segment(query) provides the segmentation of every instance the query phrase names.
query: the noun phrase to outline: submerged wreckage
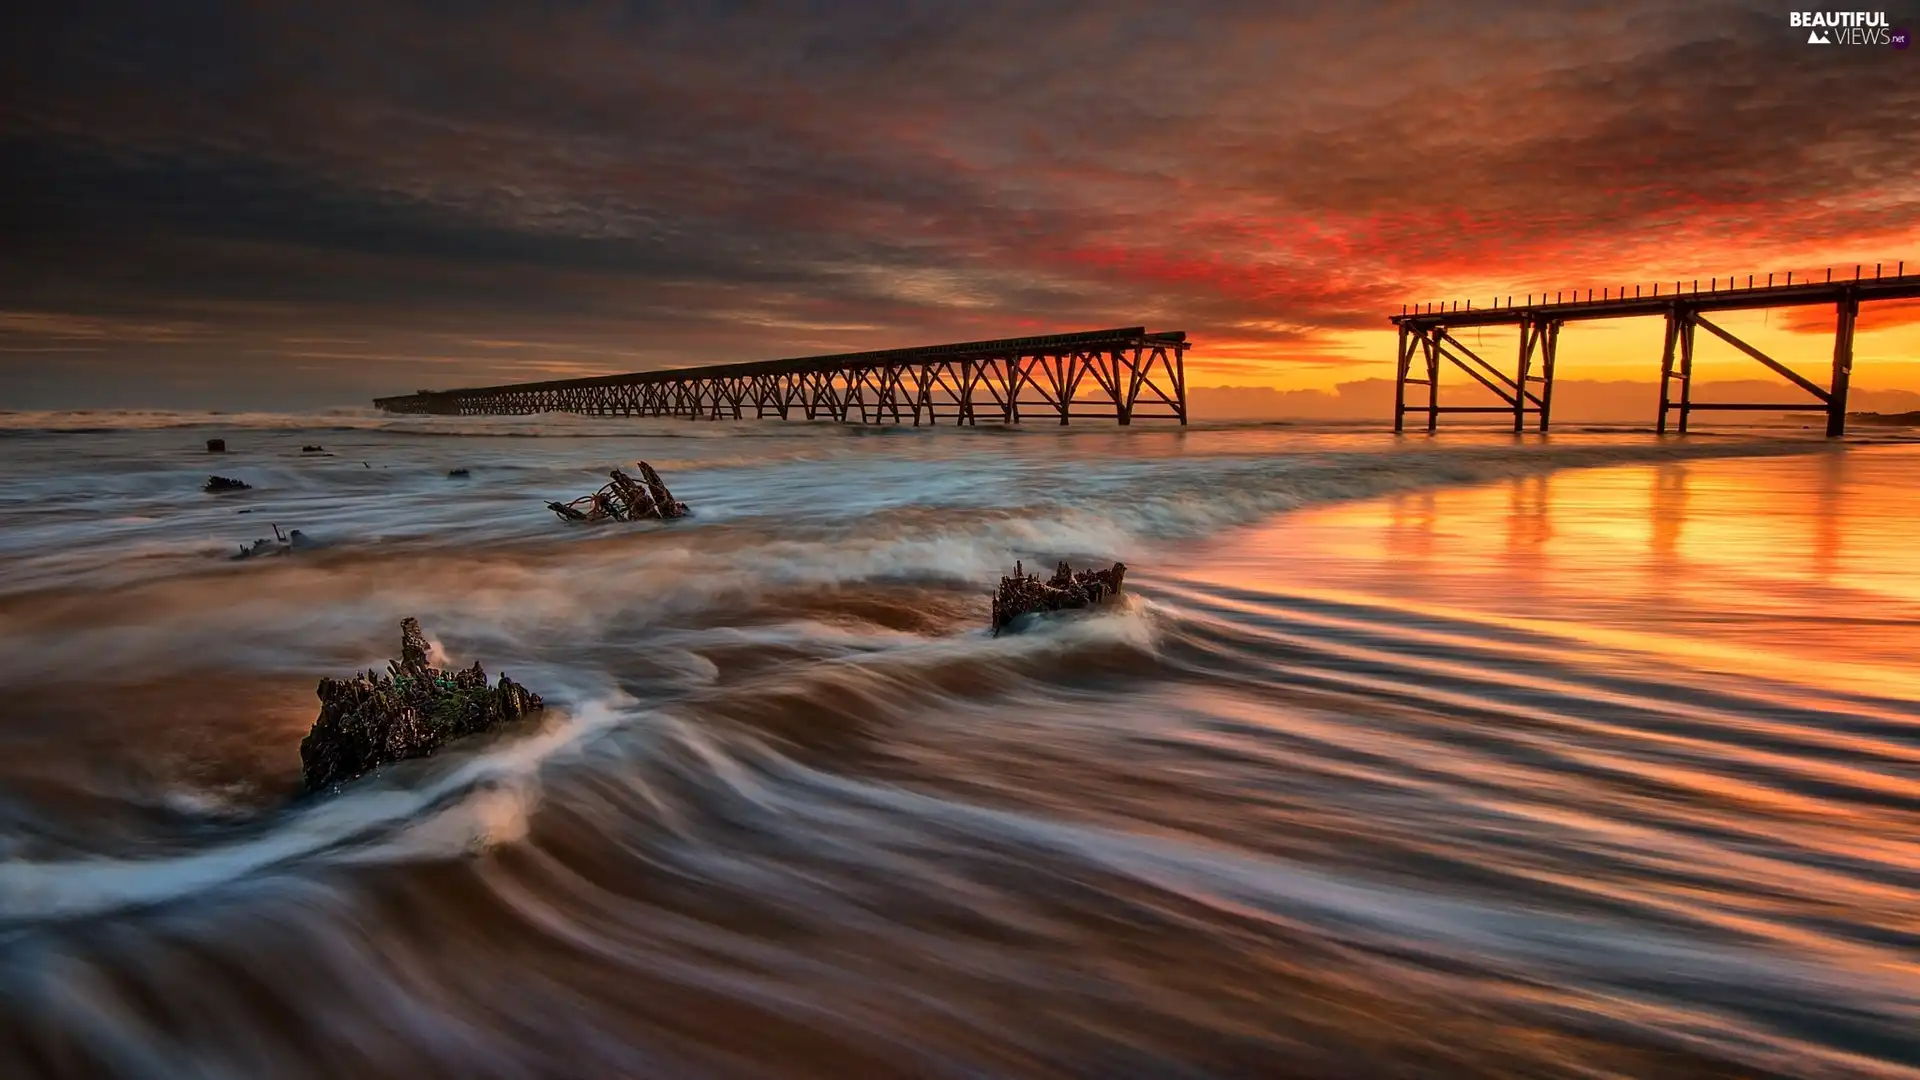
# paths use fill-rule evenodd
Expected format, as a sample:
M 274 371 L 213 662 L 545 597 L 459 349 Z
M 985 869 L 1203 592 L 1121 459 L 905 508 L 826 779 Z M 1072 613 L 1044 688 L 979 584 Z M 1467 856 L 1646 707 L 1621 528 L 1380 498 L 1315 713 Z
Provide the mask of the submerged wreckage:
M 636 463 L 642 477 L 638 480 L 617 469 L 610 472 L 611 481 L 596 493 L 573 500 L 569 503 L 549 502 L 548 506 L 561 520 L 571 522 L 627 521 L 677 518 L 690 514 L 687 505 L 675 500 L 657 472 L 646 461 Z
M 282 555 L 311 549 L 317 545 L 299 529 L 292 529 L 283 533 L 276 523 L 270 523 L 274 533 L 274 539 L 270 541 L 264 538 L 256 539 L 251 546 L 241 544 L 238 553 L 229 558 L 239 560 L 263 556 Z
M 355 778 L 384 763 L 430 755 L 447 742 L 487 730 L 544 708 L 540 697 L 502 675 L 497 686 L 491 685 L 479 662 L 465 670 L 441 670 L 428 665 L 430 648 L 416 619 L 403 619 L 401 659 L 389 662 L 385 676 L 370 670 L 348 679 L 322 678 L 317 690 L 322 712 L 299 747 L 306 789 L 312 793 Z
M 1126 566 L 1118 561 L 1108 570 L 1073 571 L 1067 562 L 1061 561 L 1052 579 L 1043 582 L 1035 575 L 1026 574 L 1021 563 L 1017 561 L 1015 575 L 1002 578 L 992 604 L 992 632 L 996 636 L 1021 616 L 1035 613 L 1088 608 L 1110 604 L 1121 595 Z

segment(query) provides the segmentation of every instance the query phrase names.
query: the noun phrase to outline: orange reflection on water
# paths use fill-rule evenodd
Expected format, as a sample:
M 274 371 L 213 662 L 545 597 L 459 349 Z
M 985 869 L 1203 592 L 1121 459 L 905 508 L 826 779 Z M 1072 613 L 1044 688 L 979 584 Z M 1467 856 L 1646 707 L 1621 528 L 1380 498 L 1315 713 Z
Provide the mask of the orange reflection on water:
M 1426 491 L 1298 513 L 1226 546 L 1185 577 L 1289 594 L 1335 596 L 1358 603 L 1564 637 L 1602 654 L 1678 662 L 1722 675 L 1757 676 L 1839 692 L 1920 700 L 1920 582 L 1911 571 L 1912 554 L 1920 549 L 1920 517 L 1912 509 L 1912 479 L 1920 474 L 1920 446 L 1816 448 L 1803 455 L 1737 460 L 1699 460 L 1562 471 L 1479 486 Z

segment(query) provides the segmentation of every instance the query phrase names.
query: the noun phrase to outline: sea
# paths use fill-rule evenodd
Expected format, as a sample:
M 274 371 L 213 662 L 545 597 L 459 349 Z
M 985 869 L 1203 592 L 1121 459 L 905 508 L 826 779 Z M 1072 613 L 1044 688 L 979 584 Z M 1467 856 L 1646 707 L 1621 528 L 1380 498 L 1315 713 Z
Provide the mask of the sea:
M 1393 436 L 1370 424 L 906 428 L 570 417 L 410 418 L 346 410 L 317 414 L 0 413 L 0 1076 L 31 1077 L 891 1078 L 1920 1077 L 1920 438 L 1871 428 L 1835 444 L 1800 422 L 1663 438 L 1629 429 Z M 440 662 L 507 674 L 546 698 L 542 714 L 318 795 L 303 794 L 299 744 L 317 715 L 317 680 L 385 665 L 407 616 L 420 620 Z M 1128 566 L 1122 603 L 992 636 L 988 595 L 1016 565 L 1045 574 L 1059 563 Z M 568 525 L 546 510 L 646 460 L 694 513 L 671 523 Z M 274 531 L 301 530 L 301 551 L 234 557 Z M 202 492 L 212 473 L 252 485 L 232 495 Z

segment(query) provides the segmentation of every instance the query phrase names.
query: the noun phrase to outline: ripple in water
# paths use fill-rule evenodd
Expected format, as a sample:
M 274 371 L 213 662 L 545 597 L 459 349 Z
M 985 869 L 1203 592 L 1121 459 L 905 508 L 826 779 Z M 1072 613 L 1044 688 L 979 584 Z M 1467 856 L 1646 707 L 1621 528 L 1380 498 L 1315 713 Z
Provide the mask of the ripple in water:
M 316 427 L 228 418 L 229 472 L 255 477 L 254 515 L 197 494 L 202 430 L 157 418 L 82 434 L 17 423 L 0 489 L 0 684 L 0 1058 L 19 1076 L 1033 1076 L 1920 1076 L 1919 592 L 1898 567 L 1920 538 L 1904 500 L 1920 455 L 1903 445 L 1833 449 L 1757 438 L 1659 445 L 1637 438 L 1416 442 L 1255 430 L 840 438 L 832 428 L 592 426 L 333 424 L 327 461 L 297 459 Z M 451 659 L 508 671 L 555 703 L 539 722 L 381 773 L 330 801 L 291 801 L 316 676 L 377 661 L 402 614 L 419 615 Z M 1120 610 L 998 640 L 984 636 L 984 585 L 1016 559 L 1126 557 L 1135 594 Z M 668 479 L 701 515 L 674 527 L 579 532 L 544 521 L 539 505 L 637 457 L 675 462 Z M 219 554 L 269 519 L 334 541 L 314 557 L 229 564 Z M 125 515 L 104 521 L 50 492 L 126 483 Z

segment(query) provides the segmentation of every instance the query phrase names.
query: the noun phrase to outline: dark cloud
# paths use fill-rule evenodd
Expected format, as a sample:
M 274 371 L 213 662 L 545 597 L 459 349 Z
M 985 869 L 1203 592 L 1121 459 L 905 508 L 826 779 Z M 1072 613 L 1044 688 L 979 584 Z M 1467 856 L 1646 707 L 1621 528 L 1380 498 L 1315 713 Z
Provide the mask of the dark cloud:
M 1139 322 L 1184 328 L 1237 358 L 1326 365 L 1328 332 L 1377 328 L 1384 313 L 1437 290 L 1617 284 L 1622 275 L 1741 272 L 1854 243 L 1872 258 L 1920 238 L 1920 53 L 1805 46 L 1772 6 L 1741 4 L 1410 5 L 854 3 L 233 5 L 196 0 L 176 5 L 91 4 L 18 16 L 1 50 L 0 384 L 45 397 L 67 371 L 130 371 L 155 386 L 218 374 L 264 386 L 298 366 L 302 394 L 532 376 Z

